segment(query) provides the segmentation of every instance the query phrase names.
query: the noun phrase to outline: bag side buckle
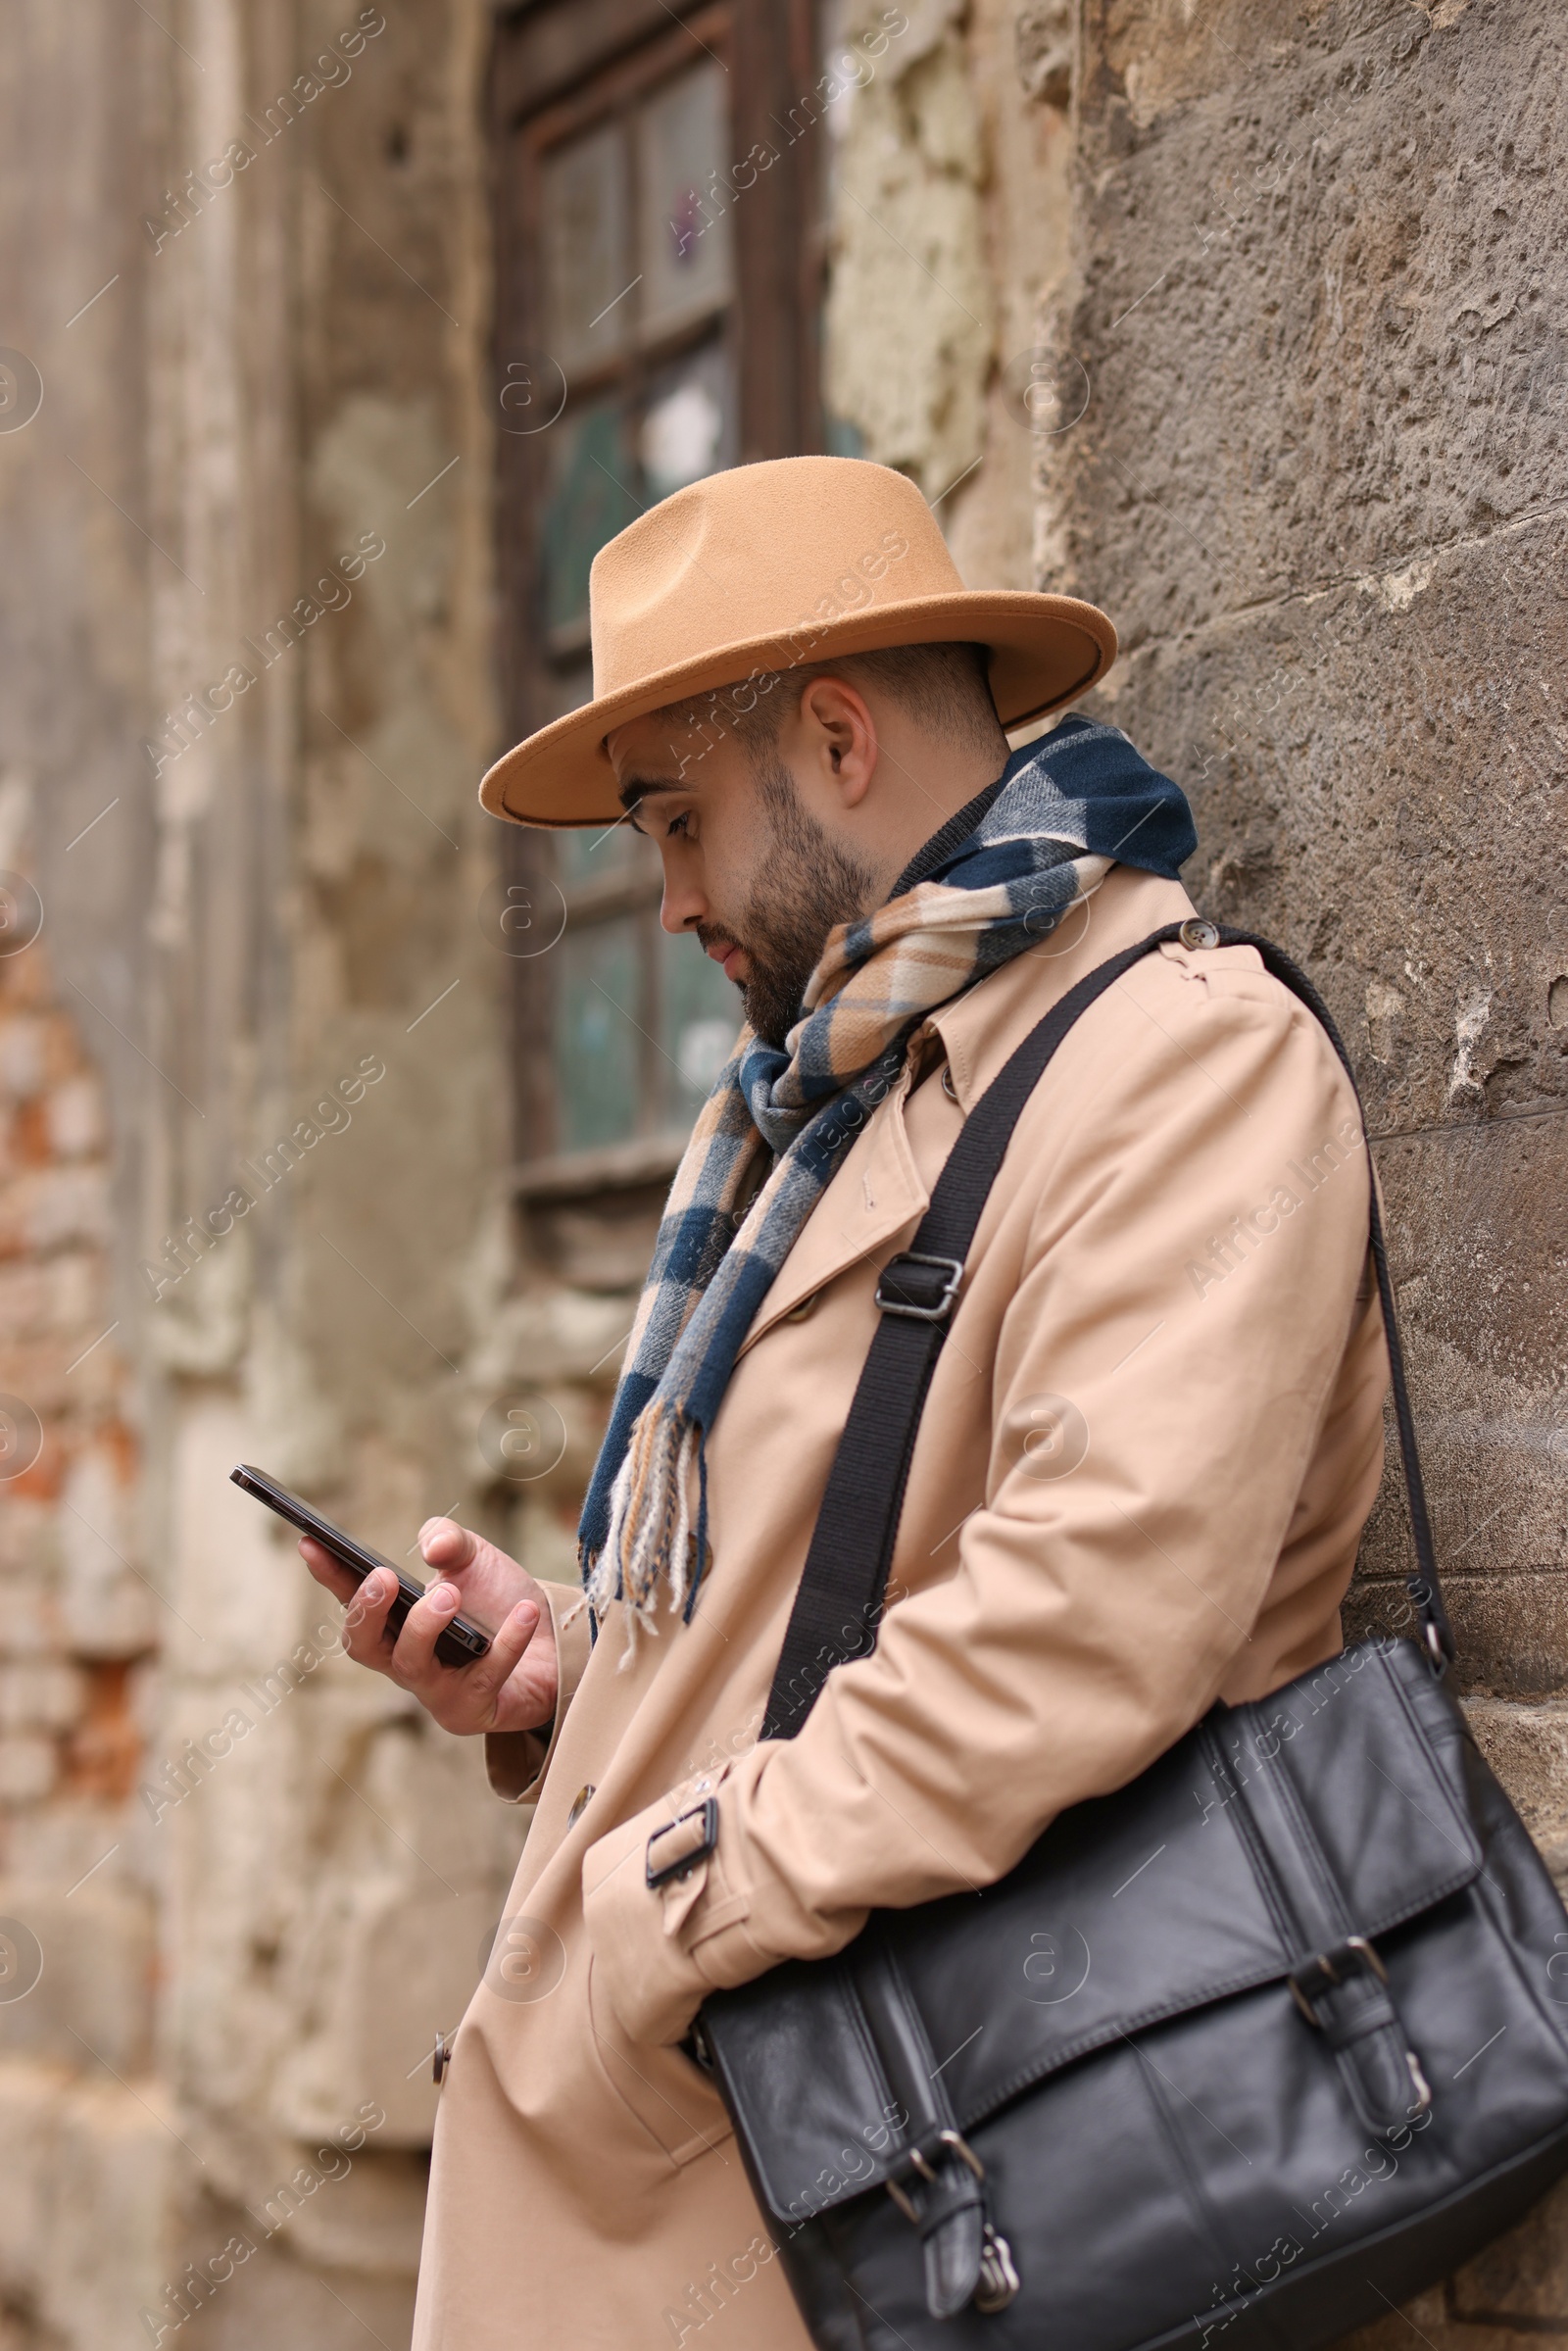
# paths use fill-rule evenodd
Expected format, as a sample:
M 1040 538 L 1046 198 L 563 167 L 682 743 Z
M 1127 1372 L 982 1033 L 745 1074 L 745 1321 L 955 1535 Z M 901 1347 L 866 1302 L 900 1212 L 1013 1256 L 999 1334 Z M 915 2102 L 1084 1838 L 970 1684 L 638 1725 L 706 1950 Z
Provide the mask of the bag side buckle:
M 943 2180 L 938 2168 L 944 2154 L 953 2156 L 968 2172 L 975 2185 L 960 2193 L 958 2206 L 972 2213 L 978 2201 L 979 2241 L 974 2247 L 972 2278 L 930 2306 L 933 2316 L 951 2315 L 966 2300 L 982 2315 L 993 2315 L 1006 2308 L 1019 2293 L 1021 2282 L 1010 2246 L 988 2216 L 983 2191 L 987 2169 L 979 2156 L 955 2128 L 940 2130 L 930 2155 L 918 2143 L 907 2147 L 905 2159 L 909 2171 L 941 2196 Z M 885 2190 L 906 2220 L 928 2236 L 933 2224 L 899 2179 L 891 2177 L 884 2181 Z M 943 2226 L 958 2216 L 950 2211 Z
M 1300 2013 L 1313 2029 L 1322 2033 L 1326 2026 L 1313 2003 L 1332 1989 L 1344 1984 L 1348 1977 L 1358 1970 L 1372 1977 L 1385 1989 L 1389 1984 L 1388 1971 L 1378 1952 L 1364 1936 L 1350 1936 L 1327 1953 L 1321 1953 L 1287 1977 L 1287 1982 Z M 1414 2050 L 1405 2044 L 1397 2050 L 1415 2097 L 1409 2113 L 1425 2113 L 1433 2105 L 1433 2092 Z M 1398 2023 L 1391 2010 L 1390 2021 Z
M 1369 1941 L 1360 1936 L 1351 1936 L 1328 1953 L 1317 1954 L 1310 1962 L 1289 1975 L 1287 1981 L 1296 2003 L 1308 2024 L 1321 2031 L 1322 2022 L 1311 2003 L 1329 1989 L 1342 1984 L 1353 1968 L 1360 1967 L 1386 1985 L 1389 1980 L 1385 1965 Z
M 977 2182 L 983 2182 L 986 2176 L 984 2163 L 956 2130 L 944 2129 L 937 2133 L 937 2146 L 951 2149 L 968 2169 Z M 918 2144 L 911 2144 L 906 2151 L 905 2161 L 923 2182 L 934 2185 L 938 2180 L 938 2173 L 930 2159 Z M 907 2220 L 918 2225 L 921 2215 L 907 2192 L 898 2180 L 890 2177 L 884 2183 L 888 2194 Z
M 676 1820 L 654 1832 L 647 1842 L 645 1868 L 646 1886 L 653 1891 L 673 1880 L 684 1879 L 704 1859 L 715 1851 L 718 1838 L 718 1805 L 716 1797 L 709 1796 L 704 1803 L 678 1816 Z M 672 1838 L 677 1839 L 674 1850 L 666 1858 L 656 1861 L 655 1848 Z M 701 1823 L 700 1833 L 693 1825 Z
M 882 1313 L 936 1323 L 948 1320 L 963 1277 L 963 1261 L 921 1252 L 904 1251 L 891 1258 L 879 1274 L 874 1294 L 875 1302 Z

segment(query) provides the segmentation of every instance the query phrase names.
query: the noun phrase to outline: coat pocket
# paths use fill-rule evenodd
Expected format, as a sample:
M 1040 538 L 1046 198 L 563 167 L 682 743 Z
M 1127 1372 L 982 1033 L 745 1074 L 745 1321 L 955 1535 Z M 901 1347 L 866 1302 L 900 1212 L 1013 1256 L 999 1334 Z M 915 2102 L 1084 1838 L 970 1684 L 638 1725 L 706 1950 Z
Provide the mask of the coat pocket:
M 587 1964 L 589 2021 L 599 2064 L 612 2091 L 671 2163 L 679 2167 L 717 2147 L 734 2134 L 731 2121 L 715 2089 L 691 2059 L 678 2049 L 631 2042 L 596 1984 L 592 1957 Z

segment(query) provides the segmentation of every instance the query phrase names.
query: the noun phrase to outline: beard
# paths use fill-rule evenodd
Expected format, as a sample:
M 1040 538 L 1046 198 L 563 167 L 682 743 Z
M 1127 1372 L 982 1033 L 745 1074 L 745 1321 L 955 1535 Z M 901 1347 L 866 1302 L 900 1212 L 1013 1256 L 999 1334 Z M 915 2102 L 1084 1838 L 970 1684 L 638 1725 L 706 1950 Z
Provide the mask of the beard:
M 876 886 L 872 873 L 840 848 L 802 804 L 789 770 L 776 758 L 758 776 L 759 795 L 768 837 L 756 881 L 741 912 L 737 933 L 718 925 L 698 926 L 701 942 L 725 941 L 743 947 L 751 964 L 751 977 L 740 985 L 747 1021 L 762 1042 L 780 1051 L 801 1016 L 804 990 L 835 927 L 859 915 L 875 902 Z

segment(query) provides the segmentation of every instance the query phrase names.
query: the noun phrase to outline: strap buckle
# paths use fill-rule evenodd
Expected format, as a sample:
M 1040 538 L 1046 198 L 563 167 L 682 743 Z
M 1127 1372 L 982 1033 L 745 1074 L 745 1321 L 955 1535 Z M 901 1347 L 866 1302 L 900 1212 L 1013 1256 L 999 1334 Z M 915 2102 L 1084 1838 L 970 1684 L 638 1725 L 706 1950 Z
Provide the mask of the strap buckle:
M 654 1891 L 672 1880 L 684 1879 L 702 1861 L 717 1848 L 719 1816 L 717 1798 L 710 1795 L 702 1804 L 687 1811 L 649 1837 L 646 1850 L 645 1873 L 647 1887 Z M 676 1838 L 675 1850 L 666 1858 L 656 1862 L 655 1847 L 671 1838 Z M 692 1826 L 701 1822 L 700 1834 Z
M 1331 1987 L 1339 1985 L 1353 1969 L 1362 1968 L 1386 1985 L 1389 1980 L 1385 1965 L 1371 1943 L 1362 1936 L 1350 1936 L 1328 1953 L 1320 1953 L 1288 1976 L 1288 1985 L 1303 2017 L 1315 2029 L 1322 2030 L 1322 2023 L 1311 2003 Z
M 937 2134 L 937 2148 L 949 2150 L 962 2162 L 977 2182 L 984 2183 L 987 2170 L 980 2158 L 956 2129 L 942 2129 Z M 889 2177 L 884 2182 L 887 2193 L 907 2220 L 919 2226 L 921 2216 L 911 2197 L 897 2177 Z M 938 2174 L 931 2159 L 917 2142 L 906 2149 L 905 2162 L 926 2184 L 937 2184 Z
M 961 1282 L 964 1268 L 961 1260 L 906 1250 L 892 1257 L 881 1271 L 874 1291 L 875 1302 L 883 1313 L 939 1324 L 949 1318 Z M 887 1293 L 891 1281 L 893 1296 Z
M 1387 1967 L 1371 1943 L 1363 1936 L 1350 1936 L 1327 1953 L 1319 1953 L 1287 1977 L 1288 1985 L 1303 2018 L 1317 2031 L 1325 2031 L 1325 2021 L 1311 2004 L 1345 1982 L 1357 1968 L 1374 1979 L 1381 1987 L 1390 1985 Z M 1415 2098 L 1400 2121 L 1431 2109 L 1434 2095 L 1416 2053 L 1406 2043 L 1399 2051 Z M 1402 2032 L 1391 2005 L 1387 2021 Z M 1341 2041 L 1335 2044 L 1343 2056 L 1347 2044 Z M 1373 2118 L 1371 2128 L 1381 2128 Z

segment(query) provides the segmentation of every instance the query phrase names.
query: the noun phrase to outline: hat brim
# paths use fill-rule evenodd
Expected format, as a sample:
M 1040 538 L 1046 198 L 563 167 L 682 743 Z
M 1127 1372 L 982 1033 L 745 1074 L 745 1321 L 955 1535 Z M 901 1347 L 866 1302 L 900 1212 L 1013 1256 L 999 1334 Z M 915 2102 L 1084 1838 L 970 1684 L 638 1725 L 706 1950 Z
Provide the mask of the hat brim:
M 1097 608 L 1077 599 L 1024 591 L 964 591 L 878 606 L 801 632 L 808 649 L 795 651 L 775 634 L 727 644 L 581 706 L 525 739 L 490 767 L 479 788 L 482 807 L 498 817 L 526 825 L 552 827 L 604 825 L 623 813 L 604 740 L 614 727 L 675 702 L 765 673 L 900 646 L 949 642 L 983 642 L 991 651 L 990 683 L 1002 727 L 1013 730 L 1079 698 L 1105 674 L 1115 658 L 1118 642 L 1111 620 Z

